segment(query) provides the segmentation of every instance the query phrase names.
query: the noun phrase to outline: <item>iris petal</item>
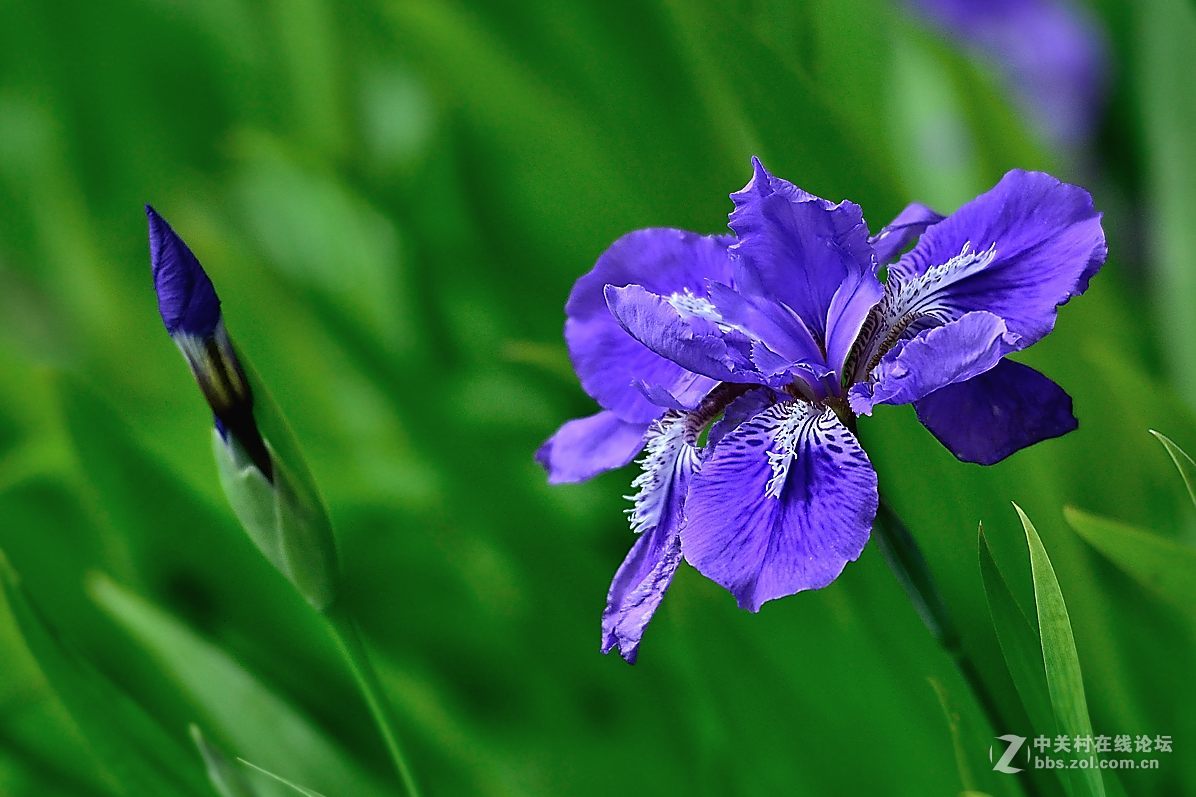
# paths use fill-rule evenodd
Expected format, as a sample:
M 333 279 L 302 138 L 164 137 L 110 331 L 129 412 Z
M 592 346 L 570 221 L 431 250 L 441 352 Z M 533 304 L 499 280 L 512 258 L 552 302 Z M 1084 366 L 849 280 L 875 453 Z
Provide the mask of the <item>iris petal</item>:
M 536 453 L 536 460 L 547 470 L 549 483 L 554 484 L 585 481 L 600 473 L 627 465 L 644 446 L 644 435 L 649 424 L 624 422 L 611 411 L 603 411 L 594 415 L 567 421 Z
M 852 202 L 832 204 L 771 175 L 753 158 L 755 172 L 749 185 L 731 196 L 736 206 L 730 217 L 730 225 L 739 238 L 729 250 L 734 264 L 735 287 L 740 293 L 766 299 L 770 305 L 789 309 L 803 321 L 824 354 L 826 366 L 839 373 L 871 307 L 879 300 L 884 290 L 876 276 L 876 265 L 860 208 Z
M 736 398 L 726 407 L 723 417 L 712 425 L 707 439 L 707 451 L 713 451 L 723 437 L 779 401 L 784 400 L 784 395 L 768 388 L 758 388 L 750 391 Z
M 1002 318 L 986 312 L 971 312 L 955 321 L 921 332 L 910 340 L 901 342 L 884 356 L 874 370 L 870 381 L 854 385 L 849 392 L 850 406 L 856 414 L 869 415 L 876 404 L 901 404 L 913 402 L 950 385 L 966 381 L 995 367 L 1001 358 L 1018 347 L 1018 337 L 1009 332 Z
M 675 229 L 653 228 L 630 233 L 617 240 L 600 257 L 592 270 L 577 281 L 566 306 L 565 335 L 570 355 L 584 389 L 604 408 L 615 412 L 625 421 L 647 423 L 660 414 L 660 409 L 634 387 L 635 380 L 661 386 L 687 406 L 695 406 L 714 385 L 714 381 L 691 373 L 653 352 L 628 335 L 609 312 L 603 290 L 608 285 L 621 286 L 636 284 L 661 295 L 702 290 L 707 279 L 729 280 L 730 267 L 726 252 L 729 236 L 704 236 Z
M 1032 444 L 1065 434 L 1077 428 L 1078 422 L 1073 414 L 1071 397 L 1053 381 L 1028 366 L 1006 359 L 990 370 L 964 382 L 941 389 L 914 403 L 918 417 L 942 444 L 962 461 L 991 465 Z
M 625 660 L 634 664 L 643 634 L 668 589 L 681 559 L 679 534 L 684 520 L 684 504 L 689 483 L 698 461 L 698 453 L 693 444 L 694 429 L 689 428 L 686 414 L 671 412 L 652 425 L 647 437 L 647 454 L 641 462 L 642 473 L 632 484 L 637 489 L 630 515 L 632 529 L 641 534 L 612 580 L 602 620 L 602 652 L 607 653 L 616 646 Z
M 606 294 L 610 312 L 627 333 L 650 351 L 670 361 L 686 371 L 724 382 L 759 381 L 749 358 L 737 350 L 750 344 L 740 335 L 738 347 L 735 339 L 714 320 L 682 311 L 667 298 L 648 291 L 637 284 L 623 287 L 607 287 Z
M 1058 307 L 1083 292 L 1108 254 L 1100 217 L 1088 192 L 1042 173 L 1016 170 L 1007 173 L 995 187 L 965 205 L 944 220 L 928 228 L 912 250 L 891 267 L 889 281 L 895 288 L 920 280 L 924 289 L 911 300 L 920 305 L 932 304 L 956 318 L 970 311 L 985 310 L 1003 318 L 1011 332 L 1020 336 L 1023 347 L 1031 345 L 1053 329 Z M 927 279 L 937 270 L 945 271 L 939 278 Z M 952 263 L 963 266 L 944 270 L 945 264 Z
M 209 278 L 192 251 L 163 218 L 151 206 L 146 205 L 153 277 L 161 316 L 168 333 L 205 339 L 213 335 L 221 319 L 220 302 Z
M 831 411 L 801 402 L 786 402 L 768 408 L 723 437 L 694 477 L 686 507 L 687 522 L 681 533 L 682 551 L 687 561 L 709 578 L 732 591 L 741 607 L 756 612 L 764 602 L 804 590 L 824 587 L 838 576 L 848 562 L 857 559 L 868 538 L 878 503 L 876 474 L 857 440 Z
M 946 218 L 922 203 L 909 203 L 895 218 L 870 240 L 876 256 L 878 263 L 885 264 L 895 260 L 909 244 L 919 237 L 928 227 Z

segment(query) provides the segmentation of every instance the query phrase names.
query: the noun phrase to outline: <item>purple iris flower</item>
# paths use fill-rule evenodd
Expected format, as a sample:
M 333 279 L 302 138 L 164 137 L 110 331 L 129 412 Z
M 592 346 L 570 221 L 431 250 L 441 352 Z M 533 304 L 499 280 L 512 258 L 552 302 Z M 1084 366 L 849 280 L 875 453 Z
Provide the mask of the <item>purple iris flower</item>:
M 1071 147 L 1083 144 L 1090 136 L 1103 104 L 1107 80 L 1107 51 L 1103 36 L 1088 14 L 1071 0 L 906 0 L 915 9 L 965 47 L 994 62 L 1034 121 L 1054 142 Z
M 160 314 L 166 329 L 186 359 L 213 413 L 215 425 L 226 440 L 231 436 L 239 443 L 268 481 L 273 479 L 273 463 L 254 420 L 252 389 L 223 324 L 219 299 L 208 276 L 191 250 L 164 219 L 150 206 L 146 204 L 152 273 Z
M 566 306 L 566 340 L 581 384 L 602 408 L 597 414 L 567 422 L 536 454 L 553 483 L 580 481 L 626 464 L 644 450 L 628 516 L 638 538 L 612 581 L 603 618 L 603 653 L 617 646 L 626 660 L 635 661 L 640 640 L 682 559 L 734 594 L 740 606 L 756 612 L 766 601 L 830 584 L 866 544 L 878 505 L 877 476 L 853 429 L 878 404 L 914 404 L 919 418 L 958 459 L 990 465 L 1031 444 L 1075 429 L 1070 397 L 1050 379 L 1005 357 L 1033 344 L 1052 330 L 1058 306 L 1084 291 L 1107 254 L 1099 215 L 1088 192 L 1038 172 L 1011 171 L 993 188 L 945 218 L 922 205 L 913 204 L 871 238 L 857 204 L 830 203 L 770 174 L 753 158 L 754 174 L 746 187 L 732 195 L 731 237 L 657 228 L 633 232 L 617 240 L 576 284 Z

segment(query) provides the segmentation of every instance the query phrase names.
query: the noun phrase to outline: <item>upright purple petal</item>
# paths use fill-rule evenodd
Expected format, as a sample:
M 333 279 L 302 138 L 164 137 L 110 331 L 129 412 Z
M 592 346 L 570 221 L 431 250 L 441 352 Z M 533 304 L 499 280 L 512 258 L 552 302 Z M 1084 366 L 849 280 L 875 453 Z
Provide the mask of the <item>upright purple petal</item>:
M 1078 422 L 1073 414 L 1071 397 L 1058 385 L 1032 368 L 1006 359 L 990 370 L 967 381 L 938 390 L 914 404 L 918 417 L 942 444 L 962 461 L 991 465 L 1032 444 L 1063 435 L 1077 428 Z
M 736 290 L 746 295 L 768 299 L 772 305 L 788 309 L 800 317 L 825 355 L 826 366 L 841 374 L 842 365 L 871 307 L 880 299 L 883 289 L 876 276 L 876 265 L 868 239 L 868 233 L 859 207 L 847 201 L 834 205 L 769 174 L 757 159 L 753 159 L 754 176 L 744 189 L 732 195 L 736 207 L 730 215 L 730 225 L 739 238 L 731 248 Z
M 789 308 L 777 304 L 772 297 L 742 293 L 722 283 L 710 283 L 708 287 L 708 296 L 722 323 L 739 331 L 789 364 L 801 362 L 811 363 L 823 361 L 824 357 L 821 346 L 802 318 Z
M 876 404 L 900 404 L 913 402 L 947 386 L 966 381 L 995 367 L 1002 357 L 1019 347 L 1018 337 L 1009 332 L 1003 320 L 993 314 L 978 311 L 969 313 L 950 323 L 923 331 L 910 340 L 901 342 L 887 353 L 873 370 L 868 381 L 851 386 L 849 394 L 851 408 L 856 414 L 869 415 Z
M 698 452 L 694 446 L 696 429 L 691 428 L 685 413 L 669 412 L 651 427 L 647 439 L 647 454 L 641 463 L 642 473 L 632 484 L 637 491 L 633 498 L 634 505 L 630 513 L 632 529 L 640 535 L 612 581 L 602 619 L 602 652 L 607 653 L 617 646 L 625 660 L 634 664 L 643 633 L 670 585 L 681 559 L 679 534 L 684 520 L 684 504 L 689 484 L 698 460 Z
M 154 284 L 163 323 L 170 335 L 183 334 L 201 338 L 211 337 L 221 319 L 220 302 L 210 280 L 197 259 L 185 243 L 153 208 L 147 204 L 145 210 L 148 220 L 151 262 Z
M 585 481 L 600 473 L 627 465 L 643 447 L 647 423 L 626 423 L 611 411 L 602 411 L 594 415 L 567 421 L 536 453 L 536 460 L 547 470 L 549 484 L 555 484 Z
M 894 260 L 930 226 L 946 218 L 922 203 L 910 203 L 895 218 L 878 233 L 869 239 L 879 264 L 886 264 Z
M 609 285 L 619 287 L 634 284 L 666 297 L 705 290 L 706 281 L 730 279 L 730 265 L 725 251 L 731 239 L 725 236 L 705 236 L 674 229 L 655 228 L 632 232 L 618 239 L 601 255 L 593 269 L 577 281 L 567 303 L 565 335 L 573 363 L 584 389 L 602 406 L 630 422 L 648 422 L 661 413 L 634 385 L 638 381 L 663 388 L 687 406 L 695 406 L 716 382 L 694 374 L 657 355 L 629 336 L 609 312 L 603 290 Z
M 801 402 L 787 402 L 770 407 L 723 437 L 693 479 L 686 508 L 687 522 L 681 533 L 682 551 L 687 561 L 709 578 L 733 592 L 740 606 L 756 612 L 765 601 L 825 586 L 836 578 L 848 562 L 856 559 L 866 544 L 878 504 L 876 474 L 857 440 L 832 411 Z
M 890 301 L 893 290 L 904 292 L 904 306 L 892 314 L 898 318 L 904 308 L 923 314 L 937 312 L 947 318 L 982 309 L 1003 318 L 1010 330 L 1022 338 L 1022 346 L 1031 345 L 1052 330 L 1059 306 L 1083 292 L 1105 259 L 1107 250 L 1100 217 L 1088 192 L 1043 173 L 1016 170 L 1007 173 L 995 187 L 966 204 L 943 221 L 928 228 L 912 250 L 891 267 L 886 302 Z

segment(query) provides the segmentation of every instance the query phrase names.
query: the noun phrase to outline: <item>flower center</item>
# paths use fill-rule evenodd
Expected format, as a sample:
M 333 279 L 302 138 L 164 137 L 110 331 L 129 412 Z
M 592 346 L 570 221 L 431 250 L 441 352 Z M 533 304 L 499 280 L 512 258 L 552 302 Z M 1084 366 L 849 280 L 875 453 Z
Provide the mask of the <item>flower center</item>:
M 966 242 L 959 254 L 917 276 L 907 277 L 891 272 L 884 296 L 869 314 L 858 339 L 857 349 L 849 360 L 847 371 L 862 380 L 876 367 L 882 357 L 900 341 L 928 326 L 936 326 L 952 321 L 956 312 L 944 302 L 944 290 L 962 279 L 983 271 L 996 259 L 996 243 L 983 250 L 973 249 L 971 242 Z M 857 372 L 855 366 L 862 366 Z

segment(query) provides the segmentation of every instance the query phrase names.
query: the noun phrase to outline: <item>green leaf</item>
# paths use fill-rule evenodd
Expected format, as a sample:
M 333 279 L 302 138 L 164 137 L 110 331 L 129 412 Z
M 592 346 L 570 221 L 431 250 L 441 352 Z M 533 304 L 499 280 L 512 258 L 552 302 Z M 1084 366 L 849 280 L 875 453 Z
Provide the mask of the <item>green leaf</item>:
M 1190 0 L 1159 0 L 1132 5 L 1138 17 L 1134 26 L 1138 56 L 1136 80 L 1146 146 L 1142 149 L 1147 161 L 1146 186 L 1152 209 L 1148 219 L 1156 290 L 1150 307 L 1155 311 L 1157 327 L 1168 331 L 1168 362 L 1183 394 L 1190 398 L 1196 394 L 1196 316 L 1190 311 L 1196 296 L 1196 271 L 1191 266 L 1191 253 L 1196 250 L 1196 226 L 1190 222 L 1196 212 L 1196 184 L 1190 178 L 1196 168 L 1196 149 L 1192 148 L 1191 132 L 1196 126 L 1196 82 L 1175 77 L 1191 74 L 1192 43 L 1196 38 L 1196 10 Z
M 288 787 L 292 790 L 306 797 L 324 797 L 324 795 L 296 784 L 276 774 L 254 764 L 242 758 L 237 759 L 244 765 Z
M 1053 714 L 1041 654 L 1041 644 L 1036 630 L 1022 611 L 995 562 L 982 527 L 979 534 L 979 559 L 983 585 L 994 627 L 1004 659 L 1027 714 L 1036 728 L 1045 733 L 1054 731 Z
M 1029 549 L 1038 621 L 1047 685 L 1059 731 L 1074 736 L 1091 736 L 1092 728 L 1085 695 L 1081 669 L 1067 608 L 1055 573 L 1035 527 L 1018 505 L 1014 504 L 1026 534 Z M 1063 780 L 1070 793 L 1103 797 L 1106 793 L 1100 768 L 1080 769 L 1078 781 L 1082 789 L 1077 791 L 1075 782 L 1070 779 Z
M 261 683 L 223 651 L 215 647 L 170 616 L 97 573 L 87 586 L 99 606 L 147 650 L 162 672 L 176 684 L 179 691 L 191 701 L 204 726 L 216 733 L 231 748 L 291 771 L 304 780 L 317 783 L 335 794 L 373 795 L 382 793 L 372 776 L 352 764 L 345 751 L 331 741 L 302 714 Z
M 1067 522 L 1084 540 L 1128 575 L 1152 592 L 1170 601 L 1186 612 L 1191 612 L 1196 603 L 1196 581 L 1192 578 L 1196 570 L 1196 550 L 1137 527 L 1088 513 L 1072 507 L 1066 507 L 1063 512 Z
M 951 736 L 956 765 L 960 778 L 961 784 L 966 791 L 973 791 L 976 787 L 976 780 L 969 761 L 971 752 L 965 744 L 961 732 L 961 720 L 959 710 L 954 704 L 946 688 L 938 678 L 930 677 L 929 682 L 935 693 L 946 718 Z
M 1150 433 L 1160 441 L 1173 461 L 1183 480 L 1193 504 L 1196 505 L 1196 462 L 1181 448 L 1168 437 L 1152 429 Z
M 207 793 L 196 764 L 173 739 L 116 686 L 75 652 L 58 634 L 27 594 L 4 554 L 0 551 L 0 580 L 6 600 L 27 644 L 49 683 L 90 745 L 98 762 L 110 774 L 109 784 L 119 792 L 134 797 L 150 794 L 175 795 L 180 794 L 199 795 Z
M 191 724 L 190 729 L 192 738 L 203 760 L 213 787 L 221 797 L 261 797 L 254 790 L 245 777 L 244 773 L 232 763 L 220 749 L 207 740 L 198 726 Z
M 331 526 L 318 495 L 301 487 L 303 481 L 292 477 L 291 462 L 279 457 L 266 439 L 274 465 L 273 481 L 268 481 L 235 440 L 226 440 L 218 430 L 212 430 L 212 446 L 220 480 L 230 505 L 246 532 L 261 552 L 291 583 L 314 608 L 322 612 L 334 601 L 337 561 Z

